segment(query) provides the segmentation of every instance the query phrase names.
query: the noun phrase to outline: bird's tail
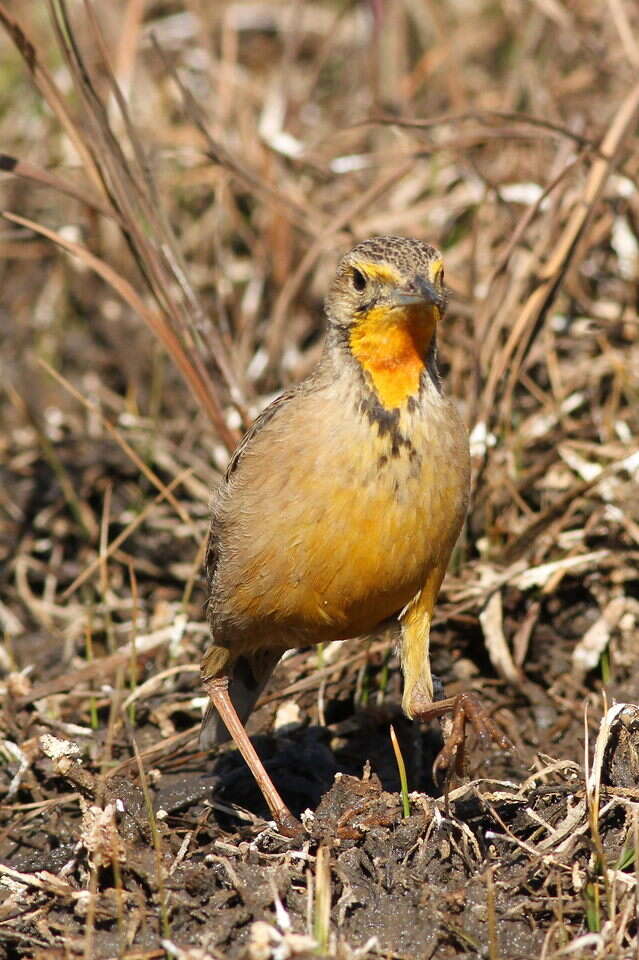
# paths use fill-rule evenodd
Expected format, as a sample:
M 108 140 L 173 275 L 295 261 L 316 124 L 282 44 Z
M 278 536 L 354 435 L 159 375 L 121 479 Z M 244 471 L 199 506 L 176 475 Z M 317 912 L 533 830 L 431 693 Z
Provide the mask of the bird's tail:
M 281 652 L 265 651 L 239 656 L 235 662 L 229 685 L 229 694 L 241 722 L 245 724 L 268 681 L 274 668 L 281 656 Z M 202 723 L 199 740 L 201 749 L 208 750 L 225 743 L 231 738 L 218 712 L 213 705 L 209 702 Z

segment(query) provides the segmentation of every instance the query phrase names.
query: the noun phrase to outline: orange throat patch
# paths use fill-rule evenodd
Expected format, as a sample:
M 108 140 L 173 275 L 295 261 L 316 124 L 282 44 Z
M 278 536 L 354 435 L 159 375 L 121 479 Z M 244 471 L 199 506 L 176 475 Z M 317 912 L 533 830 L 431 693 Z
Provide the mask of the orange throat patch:
M 403 309 L 376 306 L 355 323 L 350 332 L 349 343 L 352 354 L 370 378 L 373 387 L 381 404 L 388 409 L 402 408 L 411 396 L 418 396 L 421 376 L 426 366 L 426 357 L 435 329 L 438 312 L 437 307 L 411 306 Z

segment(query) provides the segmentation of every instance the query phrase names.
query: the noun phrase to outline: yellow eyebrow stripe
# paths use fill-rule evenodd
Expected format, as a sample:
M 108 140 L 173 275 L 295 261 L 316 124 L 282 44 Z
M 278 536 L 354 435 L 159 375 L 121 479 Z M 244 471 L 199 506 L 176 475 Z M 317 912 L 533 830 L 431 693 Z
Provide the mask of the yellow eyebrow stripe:
M 401 275 L 394 269 L 388 265 L 368 262 L 360 262 L 356 266 L 371 279 L 374 279 L 397 284 L 401 282 Z
M 398 285 L 402 282 L 402 278 L 399 272 L 389 265 L 363 261 L 358 263 L 357 267 L 371 279 L 378 280 Z M 440 257 L 428 263 L 429 275 L 429 281 L 435 283 L 443 267 L 443 261 Z
M 429 280 L 432 284 L 436 281 L 443 268 L 443 260 L 440 258 L 430 261 L 429 266 Z

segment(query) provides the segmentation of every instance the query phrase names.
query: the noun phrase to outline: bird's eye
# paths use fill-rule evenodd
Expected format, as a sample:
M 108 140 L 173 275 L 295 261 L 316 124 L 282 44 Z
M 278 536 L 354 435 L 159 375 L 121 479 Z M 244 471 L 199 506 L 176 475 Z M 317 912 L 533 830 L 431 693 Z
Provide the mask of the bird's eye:
M 365 288 L 367 283 L 366 278 L 362 272 L 354 268 L 352 271 L 352 275 L 351 278 L 353 286 L 358 292 L 362 292 Z

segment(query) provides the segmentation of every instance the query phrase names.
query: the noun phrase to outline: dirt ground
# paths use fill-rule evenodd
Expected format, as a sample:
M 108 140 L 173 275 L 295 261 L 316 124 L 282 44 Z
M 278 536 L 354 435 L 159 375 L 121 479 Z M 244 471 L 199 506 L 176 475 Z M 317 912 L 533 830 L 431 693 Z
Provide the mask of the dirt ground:
M 568 633 L 539 646 L 530 671 L 544 678 L 544 687 L 531 680 L 521 691 L 483 678 L 482 650 L 469 631 L 448 630 L 439 634 L 437 663 L 448 690 L 457 689 L 452 651 L 466 671 L 475 666 L 473 688 L 480 691 L 516 746 L 509 754 L 469 752 L 471 780 L 450 783 L 447 797 L 436 791 L 428 773 L 440 741 L 436 730 L 417 730 L 399 716 L 397 664 L 387 658 L 388 643 L 354 642 L 329 665 L 318 668 L 316 652 L 298 653 L 280 667 L 252 724 L 256 744 L 284 798 L 303 819 L 309 838 L 301 845 L 281 837 L 263 821 L 265 807 L 243 763 L 232 749 L 215 761 L 197 752 L 193 673 L 178 673 L 171 698 L 150 690 L 138 698 L 134 727 L 113 724 L 113 695 L 99 695 L 105 672 L 91 670 L 92 680 L 66 675 L 64 686 L 74 684 L 75 697 L 59 693 L 46 699 L 57 705 L 44 724 L 17 697 L 4 711 L 26 764 L 10 757 L 2 776 L 12 802 L 5 802 L 0 857 L 5 867 L 1 930 L 6 957 L 86 955 L 89 928 L 92 956 L 154 957 L 196 945 L 211 957 L 328 956 L 438 957 L 483 956 L 522 958 L 556 954 L 566 943 L 583 941 L 578 956 L 595 954 L 605 924 L 623 923 L 624 951 L 635 936 L 634 855 L 639 827 L 639 708 L 628 706 L 604 733 L 593 788 L 584 781 L 583 702 L 592 704 L 588 725 L 593 741 L 601 713 L 603 688 L 578 686 L 566 668 L 575 639 Z M 638 701 L 636 651 L 629 647 L 606 694 L 610 701 Z M 388 735 L 389 720 L 396 726 L 411 785 L 410 817 L 403 817 L 397 773 Z M 356 677 L 378 692 L 385 668 L 391 677 L 378 703 L 357 707 L 354 700 Z M 27 660 L 49 679 L 55 654 L 35 636 Z M 95 730 L 80 724 L 85 685 L 94 688 Z M 156 657 L 148 660 L 139 691 L 167 666 Z M 131 757 L 133 740 L 141 751 L 150 744 L 145 778 Z M 321 928 L 322 896 L 331 904 L 326 927 Z M 109 737 L 110 769 L 99 768 Z M 299 710 L 295 723 L 287 722 L 294 704 Z M 583 614 L 583 604 L 575 603 L 573 620 Z
M 303 957 L 508 960 L 639 957 L 639 317 L 638 11 L 625 2 L 383 3 L 139 3 L 123 1 L 98 10 L 103 41 L 82 4 L 68 3 L 52 21 L 46 4 L 0 4 L 0 58 L 1 205 L 6 214 L 0 236 L 0 671 L 0 958 L 282 959 Z M 451 306 L 439 337 L 446 384 L 470 429 L 473 464 L 472 506 L 440 598 L 432 636 L 432 665 L 447 694 L 474 692 L 513 744 L 506 752 L 468 740 L 465 769 L 441 785 L 431 775 L 443 731 L 413 724 L 401 715 L 401 676 L 393 631 L 284 656 L 249 723 L 249 731 L 279 791 L 306 828 L 303 843 L 278 836 L 251 776 L 234 748 L 204 755 L 196 739 L 205 702 L 197 671 L 207 640 L 202 562 L 210 495 L 242 430 L 278 391 L 305 376 L 318 358 L 322 335 L 322 297 L 337 258 L 353 241 L 380 232 L 425 237 L 444 249 Z M 409 811 L 403 806 L 391 724 L 407 769 Z M 109 81 L 111 68 L 131 109 L 122 113 Z

